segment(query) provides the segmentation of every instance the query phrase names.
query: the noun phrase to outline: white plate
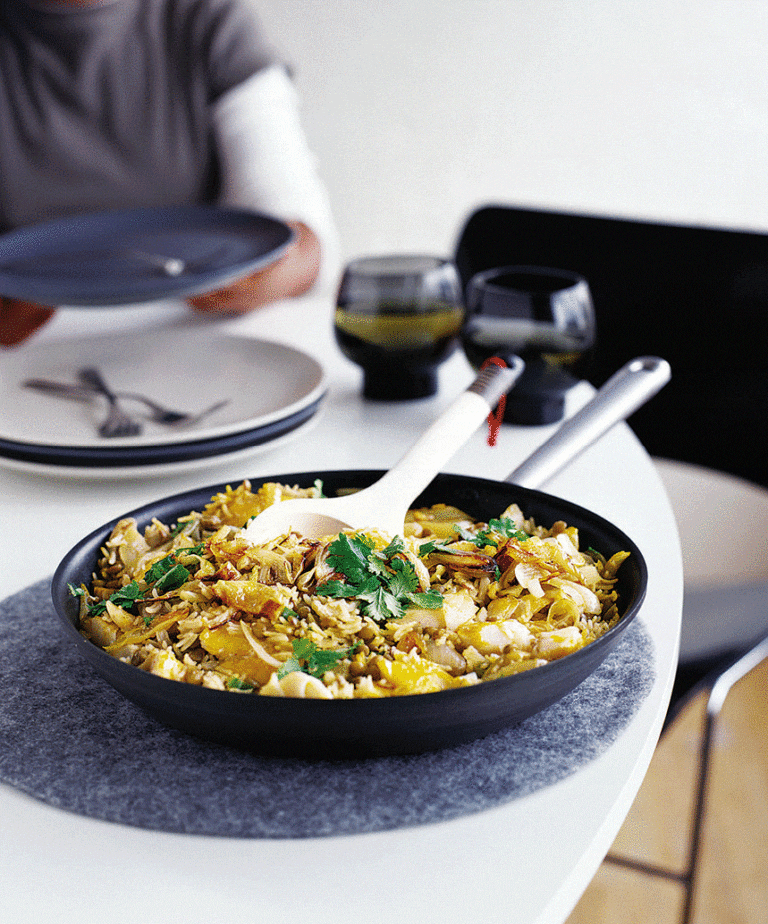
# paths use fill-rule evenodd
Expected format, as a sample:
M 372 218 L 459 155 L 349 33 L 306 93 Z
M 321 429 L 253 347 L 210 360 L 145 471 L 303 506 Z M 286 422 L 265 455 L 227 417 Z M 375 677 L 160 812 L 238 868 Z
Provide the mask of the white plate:
M 73 459 L 83 450 L 120 454 L 131 448 L 171 446 L 225 437 L 269 426 L 301 412 L 320 401 L 327 387 L 322 366 L 307 354 L 281 344 L 241 336 L 211 335 L 205 327 L 191 330 L 155 330 L 143 334 L 42 344 L 5 352 L 0 367 L 0 439 L 32 448 L 53 447 L 70 449 Z M 193 427 L 171 428 L 149 422 L 140 436 L 106 439 L 97 435 L 96 427 L 106 414 L 106 403 L 102 398 L 87 403 L 50 396 L 25 388 L 22 383 L 28 378 L 46 378 L 63 382 L 75 382 L 78 368 L 97 365 L 113 390 L 138 392 L 181 411 L 195 412 L 224 399 L 228 404 Z

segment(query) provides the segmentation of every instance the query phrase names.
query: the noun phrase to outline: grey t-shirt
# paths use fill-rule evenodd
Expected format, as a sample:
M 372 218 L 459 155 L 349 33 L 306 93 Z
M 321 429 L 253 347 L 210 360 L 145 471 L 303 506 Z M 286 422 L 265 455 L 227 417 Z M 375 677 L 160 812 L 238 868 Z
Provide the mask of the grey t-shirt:
M 33 0 L 1 0 L 0 5 L 0 230 L 92 210 L 201 203 L 216 200 L 218 172 L 210 118 L 211 106 L 219 97 L 277 59 L 247 0 L 112 0 L 84 7 Z

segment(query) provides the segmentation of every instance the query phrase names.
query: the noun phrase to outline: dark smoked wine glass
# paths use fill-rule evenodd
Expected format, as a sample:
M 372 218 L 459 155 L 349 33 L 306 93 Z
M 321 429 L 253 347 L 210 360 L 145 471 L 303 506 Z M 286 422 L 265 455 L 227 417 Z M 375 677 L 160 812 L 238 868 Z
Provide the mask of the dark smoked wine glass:
M 525 371 L 507 397 L 505 421 L 526 425 L 548 424 L 561 419 L 565 412 L 565 393 L 577 382 L 573 368 L 593 346 L 595 339 L 595 314 L 589 285 L 584 277 L 565 270 L 527 266 L 508 266 L 479 273 L 472 277 L 467 287 L 466 316 L 461 333 L 461 343 L 471 364 L 477 369 L 490 357 L 520 356 L 526 363 Z
M 402 400 L 429 397 L 437 391 L 437 368 L 456 349 L 464 314 L 460 279 L 453 262 L 439 257 L 412 255 L 358 258 L 347 265 L 340 284 L 334 326 L 336 340 L 345 355 L 363 368 L 364 374 L 363 395 L 371 400 Z

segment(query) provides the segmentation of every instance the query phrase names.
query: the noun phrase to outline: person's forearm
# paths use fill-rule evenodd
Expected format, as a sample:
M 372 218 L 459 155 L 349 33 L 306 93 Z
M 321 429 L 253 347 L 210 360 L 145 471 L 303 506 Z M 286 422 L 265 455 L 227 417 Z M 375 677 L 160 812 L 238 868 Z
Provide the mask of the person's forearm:
M 312 287 L 319 273 L 321 258 L 321 248 L 318 238 L 310 228 L 300 222 L 289 222 L 296 233 L 296 239 L 280 260 L 263 270 L 219 290 L 189 299 L 190 304 L 198 310 L 226 314 L 241 314 L 275 301 L 304 294 Z

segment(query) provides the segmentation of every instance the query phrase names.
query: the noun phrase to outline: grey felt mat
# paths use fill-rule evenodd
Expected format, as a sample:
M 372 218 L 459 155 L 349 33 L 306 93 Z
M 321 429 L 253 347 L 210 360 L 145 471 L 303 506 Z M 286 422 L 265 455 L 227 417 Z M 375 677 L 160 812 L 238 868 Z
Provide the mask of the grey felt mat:
M 441 821 L 500 805 L 565 777 L 604 751 L 630 720 L 652 685 L 654 673 L 653 645 L 645 629 L 635 620 L 622 641 L 596 672 L 564 699 L 521 724 L 470 744 L 424 755 L 338 762 L 262 758 L 195 739 L 162 726 L 120 695 L 96 675 L 64 637 L 55 618 L 46 579 L 0 603 L 0 779 L 50 805 L 98 819 L 169 832 L 245 837 L 306 837 L 368 832 Z

